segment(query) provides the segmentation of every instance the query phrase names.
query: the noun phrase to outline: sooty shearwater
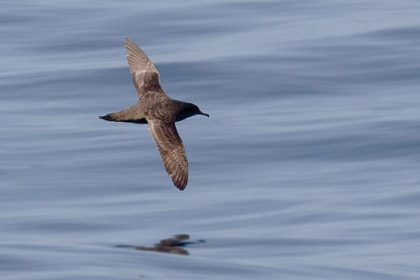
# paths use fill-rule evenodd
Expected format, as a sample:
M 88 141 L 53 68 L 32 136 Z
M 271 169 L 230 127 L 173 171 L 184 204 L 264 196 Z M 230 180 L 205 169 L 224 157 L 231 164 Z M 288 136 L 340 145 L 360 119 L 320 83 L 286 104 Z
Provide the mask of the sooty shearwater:
M 138 123 L 147 125 L 160 153 L 165 168 L 172 180 L 174 185 L 180 190 L 184 190 L 188 181 L 188 163 L 184 147 L 176 128 L 175 123 L 197 114 L 208 116 L 210 115 L 204 113 L 194 104 L 171 99 L 163 90 L 160 83 L 160 75 L 152 62 L 146 55 L 130 38 L 126 38 L 125 45 L 129 67 L 134 85 L 138 93 L 139 100 L 137 104 L 118 112 L 108 114 L 99 118 L 109 121 Z

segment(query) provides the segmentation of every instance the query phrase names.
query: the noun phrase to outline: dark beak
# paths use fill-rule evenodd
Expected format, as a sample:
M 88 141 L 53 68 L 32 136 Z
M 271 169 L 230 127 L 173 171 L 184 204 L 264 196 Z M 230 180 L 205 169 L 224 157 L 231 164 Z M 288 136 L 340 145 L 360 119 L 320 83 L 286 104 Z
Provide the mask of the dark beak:
M 205 116 L 209 117 L 209 114 L 201 112 L 200 113 L 200 114 Z

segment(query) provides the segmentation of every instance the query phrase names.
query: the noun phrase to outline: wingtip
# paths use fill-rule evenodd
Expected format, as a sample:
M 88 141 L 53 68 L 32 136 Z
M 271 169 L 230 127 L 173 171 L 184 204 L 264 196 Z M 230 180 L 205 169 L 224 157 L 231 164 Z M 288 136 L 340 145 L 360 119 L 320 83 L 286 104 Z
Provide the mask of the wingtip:
M 186 188 L 188 181 L 187 182 L 181 181 L 182 182 L 178 181 L 177 181 L 172 178 L 172 182 L 175 187 L 179 190 L 182 191 Z
M 125 37 L 125 45 L 126 47 L 132 44 L 135 44 L 133 40 L 131 38 L 127 37 Z
M 173 181 L 174 186 L 180 190 L 181 191 L 182 191 L 186 188 L 188 181 L 186 182 L 175 182 Z

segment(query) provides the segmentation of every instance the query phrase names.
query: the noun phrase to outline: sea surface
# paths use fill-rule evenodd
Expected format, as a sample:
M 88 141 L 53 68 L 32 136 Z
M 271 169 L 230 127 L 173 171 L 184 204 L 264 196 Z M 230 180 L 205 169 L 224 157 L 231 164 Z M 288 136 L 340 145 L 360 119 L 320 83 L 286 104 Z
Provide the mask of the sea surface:
M 420 280 L 420 1 L 283 0 L 171 1 L 81 1 L 22 0 L 0 2 L 0 280 L 234 279 L 349 280 Z M 124 42 L 126 35 L 138 43 L 160 70 L 163 88 L 172 98 L 195 103 L 211 117 L 195 116 L 176 124 L 186 148 L 190 166 L 190 181 L 185 191 L 176 190 L 167 175 L 146 125 L 102 121 L 97 116 L 123 109 L 138 102 L 125 57 Z M 164 252 L 153 245 L 180 234 L 186 237 Z

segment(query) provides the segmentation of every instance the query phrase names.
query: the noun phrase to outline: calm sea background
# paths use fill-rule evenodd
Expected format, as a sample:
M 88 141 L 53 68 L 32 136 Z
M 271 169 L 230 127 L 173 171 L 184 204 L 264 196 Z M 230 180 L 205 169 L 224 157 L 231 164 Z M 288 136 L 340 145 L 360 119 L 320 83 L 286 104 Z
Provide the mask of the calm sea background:
M 0 18 L 0 183 L 0 279 L 14 280 L 135 279 L 277 279 L 315 280 L 360 279 L 397 280 L 420 279 L 420 1 L 332 1 L 249 1 L 239 0 L 217 1 L 61 1 L 1 1 Z M 185 192 L 178 191 L 167 176 L 154 143 L 145 125 L 104 122 L 97 116 L 125 108 L 138 102 L 125 58 L 124 39 L 127 35 L 142 47 L 160 71 L 163 88 L 173 98 L 196 103 L 210 118 L 196 116 L 177 124 L 190 161 L 190 180 Z M 176 234 L 189 234 L 191 243 L 185 246 L 188 256 L 135 250 L 128 246 L 149 246 Z

